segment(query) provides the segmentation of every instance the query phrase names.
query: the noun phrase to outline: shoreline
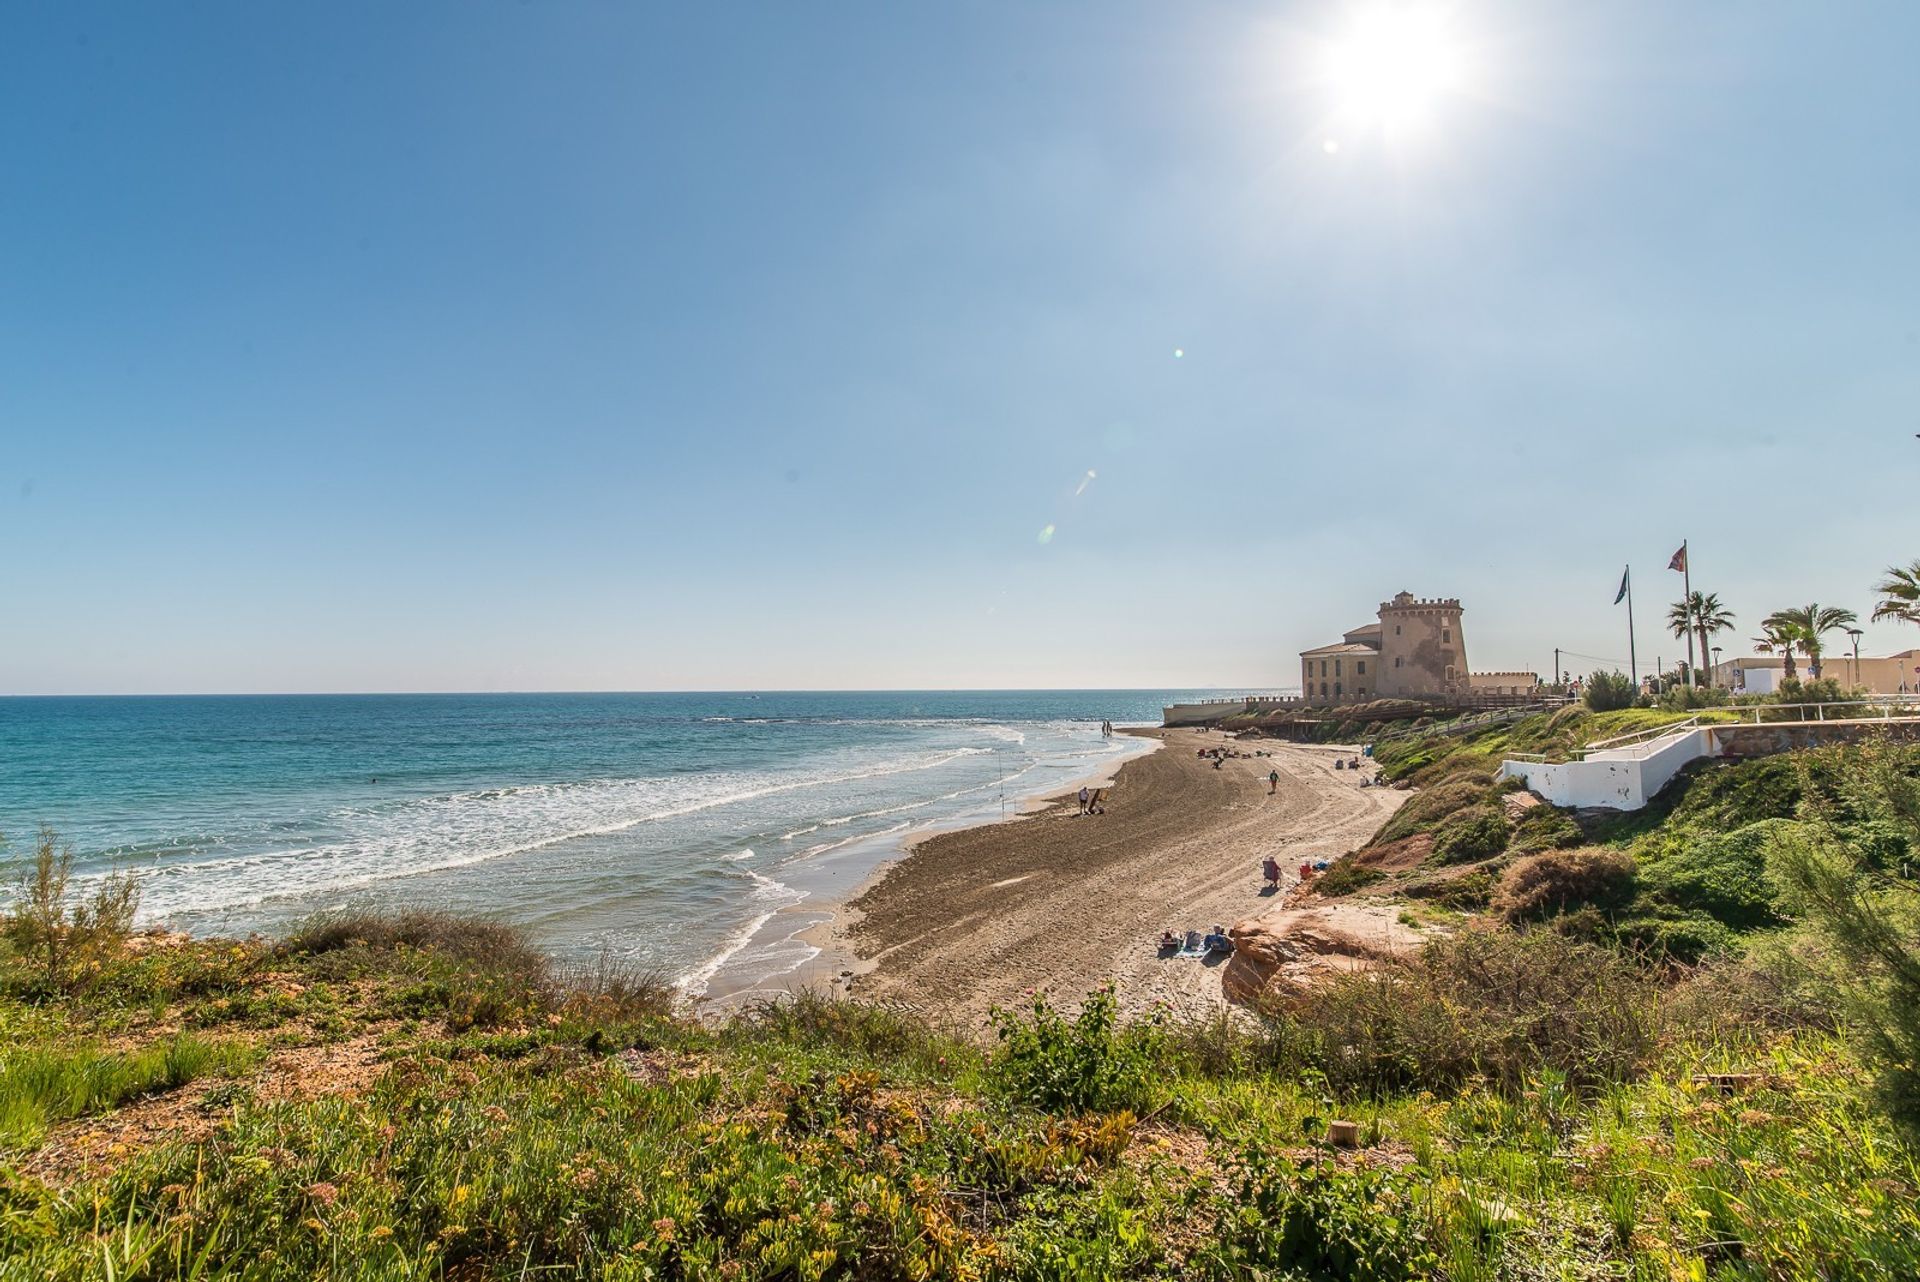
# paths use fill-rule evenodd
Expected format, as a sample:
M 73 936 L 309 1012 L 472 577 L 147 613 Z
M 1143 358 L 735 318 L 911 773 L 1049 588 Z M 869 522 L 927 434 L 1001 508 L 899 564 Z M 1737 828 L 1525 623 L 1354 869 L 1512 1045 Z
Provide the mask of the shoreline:
M 1160 957 L 1156 946 L 1160 931 L 1230 926 L 1280 910 L 1301 861 L 1337 858 L 1364 843 L 1407 796 L 1402 791 L 1359 787 L 1359 774 L 1332 768 L 1352 748 L 1233 738 L 1194 728 L 1131 730 L 1162 748 L 1125 762 L 1116 773 L 1105 815 L 1080 817 L 1072 791 L 1056 794 L 1017 823 L 994 824 L 929 835 L 853 897 L 833 941 L 855 963 L 855 995 L 903 1004 L 981 1034 L 993 1007 L 1011 1007 L 1042 988 L 1071 1004 L 1102 983 L 1112 983 L 1123 1011 L 1136 1015 L 1160 1006 L 1198 1015 L 1225 1007 L 1219 976 L 1224 958 Z M 1271 853 L 1288 872 L 1278 892 L 1266 889 L 1259 862 Z M 1228 759 L 1217 769 L 1197 751 L 1220 745 L 1256 755 Z M 1270 793 L 1268 771 L 1281 777 Z
M 1073 797 L 1081 786 L 1111 788 L 1126 767 L 1159 751 L 1162 745 L 1151 737 L 1152 726 L 1115 724 L 1115 737 L 1136 740 L 1139 744 L 1067 777 L 1038 781 L 1026 791 L 1005 795 L 1005 813 L 971 812 L 928 821 L 918 828 L 871 834 L 851 842 L 829 862 L 793 870 L 786 884 L 810 884 L 802 899 L 775 909 L 750 927 L 726 955 L 697 969 L 712 967 L 701 992 L 691 998 L 697 1010 L 718 1013 L 757 1000 L 806 990 L 844 996 L 852 991 L 851 981 L 872 969 L 848 943 L 847 932 L 860 913 L 854 905 L 897 866 L 913 858 L 924 844 L 952 834 L 1015 824 Z M 812 954 L 779 973 L 757 977 L 729 977 L 725 962 L 751 947 L 785 945 L 808 949 Z

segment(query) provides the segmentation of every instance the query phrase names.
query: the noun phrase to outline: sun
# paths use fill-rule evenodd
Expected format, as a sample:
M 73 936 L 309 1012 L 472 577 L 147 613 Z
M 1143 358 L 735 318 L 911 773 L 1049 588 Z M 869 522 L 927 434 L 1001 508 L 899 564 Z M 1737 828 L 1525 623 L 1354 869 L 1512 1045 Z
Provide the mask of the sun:
M 1379 3 L 1355 12 L 1350 28 L 1326 46 L 1323 72 L 1340 115 L 1347 123 L 1398 131 L 1426 126 L 1444 100 L 1462 91 L 1468 77 L 1466 50 L 1438 5 Z

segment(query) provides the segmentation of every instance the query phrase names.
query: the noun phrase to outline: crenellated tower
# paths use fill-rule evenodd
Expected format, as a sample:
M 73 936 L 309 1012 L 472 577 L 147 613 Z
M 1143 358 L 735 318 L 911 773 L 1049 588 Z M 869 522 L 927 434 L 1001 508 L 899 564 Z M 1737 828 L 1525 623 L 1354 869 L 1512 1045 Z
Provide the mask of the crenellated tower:
M 1380 668 L 1376 688 L 1380 697 L 1465 695 L 1471 686 L 1462 626 L 1462 607 L 1458 598 L 1418 599 L 1404 591 L 1380 605 Z

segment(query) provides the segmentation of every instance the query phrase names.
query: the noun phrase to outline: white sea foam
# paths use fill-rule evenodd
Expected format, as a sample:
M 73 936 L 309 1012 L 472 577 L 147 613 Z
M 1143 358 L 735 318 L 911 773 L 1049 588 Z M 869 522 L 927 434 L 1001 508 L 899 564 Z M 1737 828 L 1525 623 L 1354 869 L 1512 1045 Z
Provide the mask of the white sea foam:
M 142 876 L 146 919 L 165 920 L 177 913 L 232 912 L 302 895 L 347 891 L 391 880 L 444 872 L 761 799 L 927 771 L 991 751 L 965 745 L 854 768 L 781 775 L 706 774 L 495 788 L 413 799 L 382 808 L 342 807 L 327 816 L 337 837 L 269 844 L 250 853 L 175 860 L 137 869 Z

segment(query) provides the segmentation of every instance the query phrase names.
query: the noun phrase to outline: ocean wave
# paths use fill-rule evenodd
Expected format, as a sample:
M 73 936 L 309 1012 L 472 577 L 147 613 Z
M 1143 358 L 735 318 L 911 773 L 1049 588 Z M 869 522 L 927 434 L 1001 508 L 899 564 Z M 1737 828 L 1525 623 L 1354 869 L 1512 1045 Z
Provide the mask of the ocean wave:
M 342 807 L 328 815 L 335 832 L 298 841 L 273 841 L 251 851 L 214 855 L 217 842 L 197 848 L 194 857 L 134 863 L 144 882 L 145 920 L 167 920 L 175 915 L 238 911 L 308 894 L 352 890 L 387 881 L 457 870 L 562 844 L 771 797 L 927 771 L 992 751 L 974 745 L 928 751 L 855 769 L 816 770 L 795 775 L 741 775 L 728 772 L 486 788 L 404 801 L 382 808 Z M 76 877 L 81 886 L 98 878 Z

